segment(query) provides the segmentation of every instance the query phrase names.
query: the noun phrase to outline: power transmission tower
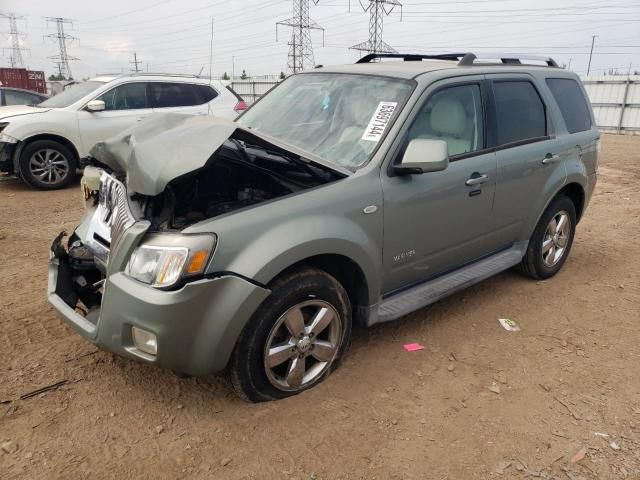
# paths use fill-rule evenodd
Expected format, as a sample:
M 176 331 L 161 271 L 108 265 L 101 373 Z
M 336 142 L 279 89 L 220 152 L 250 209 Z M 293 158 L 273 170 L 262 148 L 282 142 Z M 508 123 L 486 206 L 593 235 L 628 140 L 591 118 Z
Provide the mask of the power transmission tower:
M 47 25 L 49 21 L 56 22 L 57 29 L 57 33 L 50 34 L 45 36 L 46 38 L 50 38 L 58 41 L 60 54 L 48 58 L 53 59 L 58 69 L 59 76 L 69 79 L 73 78 L 69 64 L 69 61 L 74 60 L 78 60 L 78 58 L 68 55 L 67 50 L 67 42 L 71 42 L 78 39 L 76 37 L 69 35 L 64 32 L 64 24 L 72 24 L 72 20 L 59 17 L 46 17 Z
M 144 62 L 140 61 L 138 61 L 137 58 L 137 54 L 138 53 L 134 52 L 134 60 L 129 62 L 129 63 L 134 65 L 134 68 L 131 70 L 133 71 L 137 72 L 136 73 L 141 71 L 141 70 L 138 65 Z
M 13 13 L 9 13 L 7 14 L 0 14 L 3 17 L 9 19 L 9 32 L 6 34 L 9 41 L 10 47 L 3 50 L 8 50 L 10 51 L 9 55 L 11 68 L 17 68 L 24 67 L 24 62 L 22 54 L 22 50 L 27 51 L 28 49 L 21 47 L 20 41 L 25 39 L 26 35 L 19 33 L 17 26 L 17 20 L 25 18 L 22 16 L 18 17 Z
M 286 20 L 280 21 L 276 23 L 276 39 L 279 25 L 292 27 L 291 39 L 289 43 L 288 63 L 287 66 L 289 72 L 296 73 L 305 69 L 315 66 L 313 47 L 311 37 L 311 30 L 321 30 L 323 33 L 323 44 L 324 42 L 324 28 L 309 18 L 309 0 L 293 0 L 293 16 Z M 311 0 L 316 6 L 319 0 Z
M 397 53 L 395 49 L 383 41 L 382 37 L 383 29 L 384 17 L 389 15 L 397 5 L 402 10 L 402 4 L 397 0 L 368 0 L 368 5 L 365 6 L 361 0 L 360 3 L 364 11 L 370 13 L 369 28 L 369 40 L 355 45 L 349 49 L 372 53 Z

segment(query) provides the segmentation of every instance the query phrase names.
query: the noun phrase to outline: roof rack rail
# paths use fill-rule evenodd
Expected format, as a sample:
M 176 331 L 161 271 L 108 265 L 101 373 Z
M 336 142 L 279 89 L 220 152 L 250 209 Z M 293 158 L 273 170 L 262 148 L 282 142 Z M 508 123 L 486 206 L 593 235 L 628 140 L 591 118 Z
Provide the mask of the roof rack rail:
M 412 54 L 390 53 L 373 53 L 365 55 L 355 63 L 369 63 L 376 59 L 387 58 L 401 58 L 405 61 L 437 60 L 446 60 L 457 61 L 469 54 L 464 53 L 430 54 Z
M 509 65 L 522 65 L 527 63 L 522 61 L 530 60 L 544 62 L 548 67 L 560 68 L 553 58 L 549 57 L 527 55 L 507 54 L 486 54 L 480 57 L 472 53 L 467 53 L 459 62 L 458 66 L 467 66 L 478 65 L 475 61 L 479 59 L 498 59 L 502 64 Z
M 194 74 L 165 73 L 157 72 L 131 72 L 123 75 L 126 76 L 161 76 L 174 77 L 195 78 L 203 78 L 199 76 Z
M 474 61 L 480 58 L 472 53 L 456 53 L 434 54 L 413 54 L 391 53 L 371 53 L 359 59 L 356 63 L 369 63 L 377 59 L 388 58 L 400 58 L 406 61 L 439 60 L 457 61 L 459 66 L 467 66 L 480 65 Z M 556 62 L 550 57 L 530 56 L 528 55 L 498 54 L 482 56 L 481 58 L 499 59 L 501 64 L 510 65 L 520 65 L 524 64 L 521 60 L 532 60 L 545 62 L 548 67 L 560 68 Z

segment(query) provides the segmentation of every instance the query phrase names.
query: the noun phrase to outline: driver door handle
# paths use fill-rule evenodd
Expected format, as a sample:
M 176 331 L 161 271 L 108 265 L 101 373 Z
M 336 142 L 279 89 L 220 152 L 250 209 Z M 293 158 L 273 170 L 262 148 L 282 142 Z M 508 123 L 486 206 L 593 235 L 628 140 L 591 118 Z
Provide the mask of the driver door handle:
M 474 172 L 471 176 L 465 183 L 468 186 L 478 185 L 483 183 L 487 181 L 490 177 L 486 174 L 481 174 L 477 172 Z

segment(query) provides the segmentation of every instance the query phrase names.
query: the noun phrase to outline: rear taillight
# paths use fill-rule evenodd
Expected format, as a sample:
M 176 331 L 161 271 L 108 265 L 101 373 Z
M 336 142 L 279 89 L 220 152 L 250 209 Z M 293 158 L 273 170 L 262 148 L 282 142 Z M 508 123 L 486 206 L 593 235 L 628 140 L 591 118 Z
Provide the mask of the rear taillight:
M 242 112 L 248 108 L 247 104 L 243 100 L 239 100 L 241 101 L 238 101 L 234 108 L 235 111 L 239 113 L 241 113 Z

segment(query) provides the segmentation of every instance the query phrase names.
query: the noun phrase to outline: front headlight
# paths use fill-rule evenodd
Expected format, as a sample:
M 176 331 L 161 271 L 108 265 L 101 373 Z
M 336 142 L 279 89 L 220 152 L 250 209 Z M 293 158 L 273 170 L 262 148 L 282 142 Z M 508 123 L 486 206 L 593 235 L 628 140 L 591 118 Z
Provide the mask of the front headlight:
M 5 122 L 4 123 L 0 123 L 0 142 L 9 143 L 17 143 L 19 140 L 5 133 L 4 132 L 4 131 L 9 124 L 9 123 Z
M 192 235 L 180 234 L 152 234 L 147 237 L 143 243 L 134 250 L 125 269 L 125 273 L 132 278 L 157 288 L 168 288 L 182 280 L 202 274 L 215 248 L 217 238 L 212 234 L 196 234 Z

